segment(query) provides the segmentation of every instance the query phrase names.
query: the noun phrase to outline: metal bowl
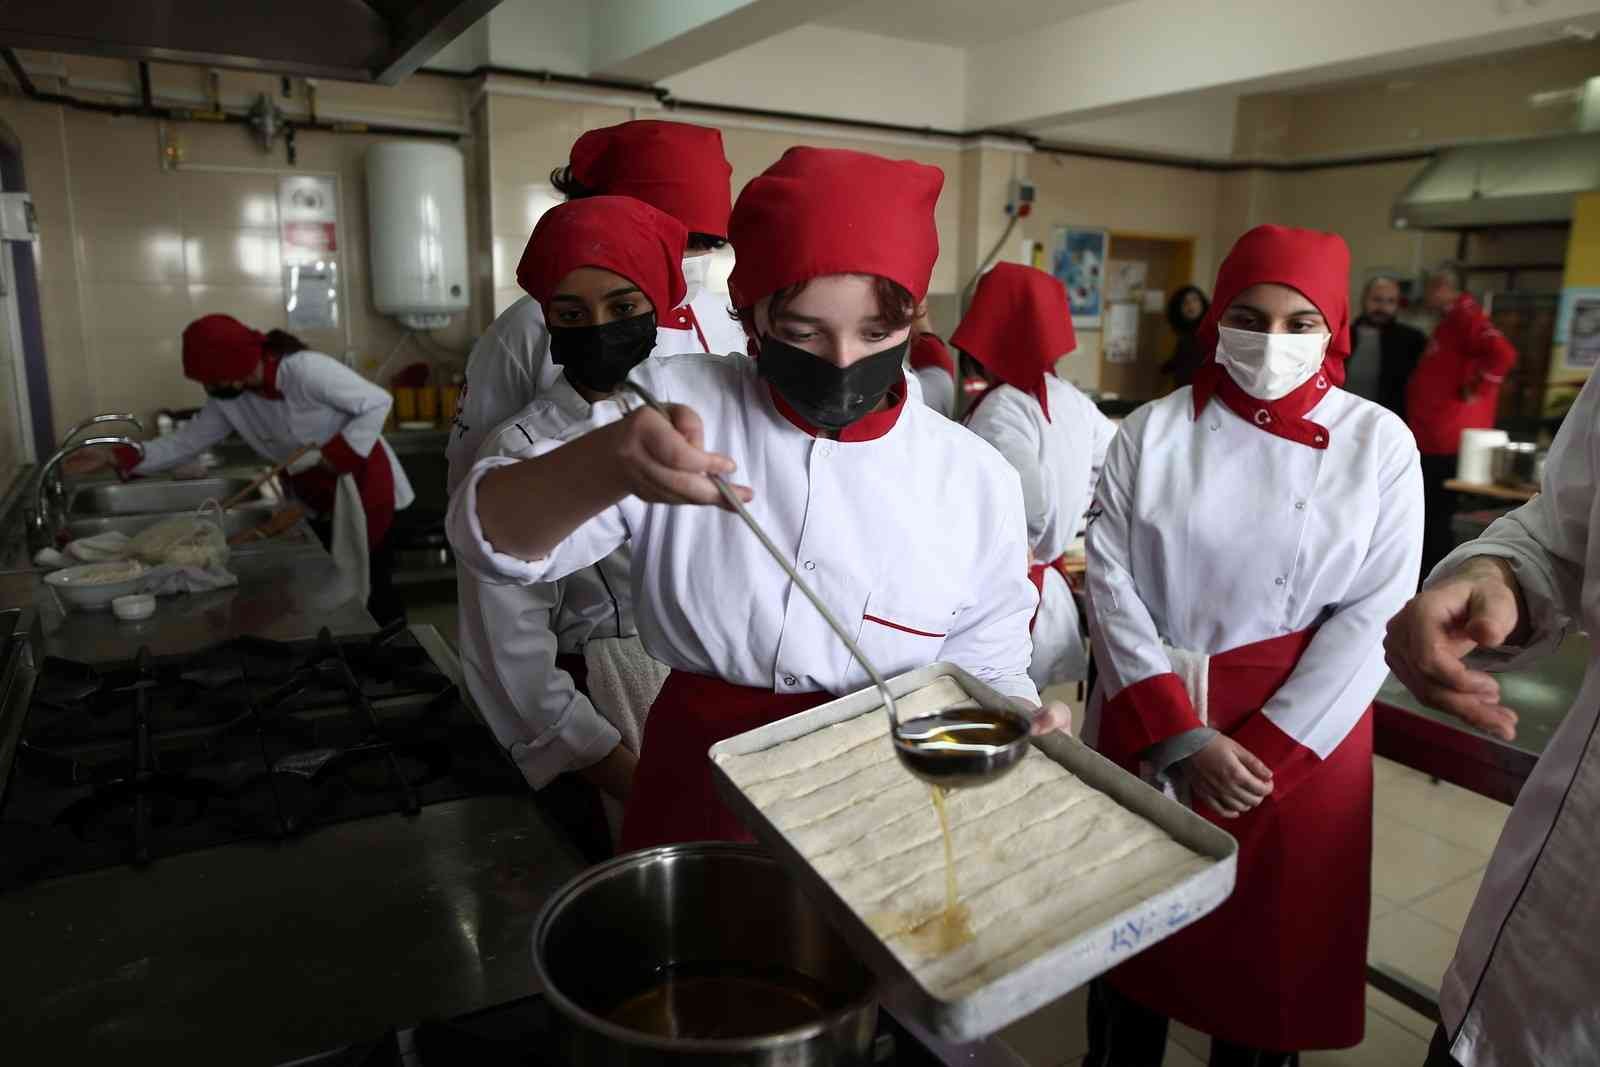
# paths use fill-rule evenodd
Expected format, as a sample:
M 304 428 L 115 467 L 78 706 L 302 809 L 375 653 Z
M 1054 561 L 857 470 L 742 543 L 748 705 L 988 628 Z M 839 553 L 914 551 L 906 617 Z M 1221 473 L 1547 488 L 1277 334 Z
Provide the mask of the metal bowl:
M 753 1065 L 855 1065 L 870 1062 L 877 1011 L 872 977 L 775 860 L 755 846 L 706 841 L 645 850 L 620 856 L 583 873 L 556 892 L 537 919 L 533 936 L 533 961 L 538 980 L 558 1019 L 559 1063 L 640 1065 L 719 1063 Z M 662 974 L 714 974 L 720 970 L 743 974 L 770 973 L 800 976 L 821 1002 L 814 1019 L 776 1031 L 733 1037 L 664 1037 L 611 1021 L 619 1006 L 660 982 Z

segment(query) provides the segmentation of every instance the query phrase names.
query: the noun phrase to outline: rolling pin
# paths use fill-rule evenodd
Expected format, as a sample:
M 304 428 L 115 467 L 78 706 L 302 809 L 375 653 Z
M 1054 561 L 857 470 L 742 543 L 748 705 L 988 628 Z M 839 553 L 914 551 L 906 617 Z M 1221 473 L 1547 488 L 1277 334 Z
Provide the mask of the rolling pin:
M 225 512 L 243 502 L 269 480 L 281 473 L 315 447 L 311 445 L 305 445 L 275 467 L 258 476 L 246 486 L 223 503 L 220 510 Z
M 252 529 L 237 533 L 228 539 L 228 545 L 234 546 L 274 537 L 290 529 L 306 515 L 306 509 L 298 504 L 292 504 L 274 513 L 264 522 Z

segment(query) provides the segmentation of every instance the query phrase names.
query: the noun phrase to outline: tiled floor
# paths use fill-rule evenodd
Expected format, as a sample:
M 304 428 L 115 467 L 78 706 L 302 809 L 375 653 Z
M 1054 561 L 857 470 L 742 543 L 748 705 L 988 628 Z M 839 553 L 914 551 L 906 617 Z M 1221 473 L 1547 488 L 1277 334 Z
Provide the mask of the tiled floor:
M 1509 809 L 1380 758 L 1376 761 L 1375 844 L 1370 957 L 1431 988 L 1437 989 Z M 1369 986 L 1365 1040 L 1354 1049 L 1310 1053 L 1301 1057 L 1305 1067 L 1421 1067 L 1434 1026 L 1431 1022 Z M 1084 994 L 1081 990 L 1018 1022 L 1003 1033 L 1006 1041 L 1031 1064 L 1041 1067 L 1068 1067 L 1080 1063 L 1087 1050 Z M 1207 1041 L 1202 1035 L 1183 1027 L 1174 1027 L 1166 1061 L 1167 1067 L 1196 1067 L 1206 1061 Z M 1065 699 L 1070 693 L 1051 693 Z
M 1375 833 L 1370 956 L 1431 989 L 1437 989 L 1509 808 L 1380 758 L 1375 761 Z M 1421 1067 L 1433 1029 L 1432 1023 L 1369 986 L 1365 1041 L 1354 1049 L 1310 1053 L 1301 1057 L 1305 1067 Z M 1079 990 L 1012 1025 L 1002 1036 L 1028 1063 L 1040 1067 L 1068 1067 L 1080 1063 L 1087 1051 L 1084 990 Z M 1206 1038 L 1190 1029 L 1175 1025 L 1166 1060 L 1167 1067 L 1202 1067 L 1208 1052 Z M 455 602 L 417 602 L 408 606 L 411 622 L 434 624 L 453 643 L 456 635 Z M 1081 714 L 1074 686 L 1048 690 L 1045 697 L 1067 701 Z

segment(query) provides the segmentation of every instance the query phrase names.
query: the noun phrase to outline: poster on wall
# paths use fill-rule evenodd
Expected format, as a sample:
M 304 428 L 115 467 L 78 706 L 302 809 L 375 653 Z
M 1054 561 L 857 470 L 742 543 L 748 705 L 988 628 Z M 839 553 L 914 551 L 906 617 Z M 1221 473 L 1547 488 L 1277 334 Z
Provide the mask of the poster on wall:
M 339 325 L 338 242 L 338 191 L 335 177 L 319 175 L 286 175 L 279 179 L 278 198 L 280 241 L 283 268 L 284 304 L 289 330 L 333 329 Z
M 1100 328 L 1102 316 L 1103 289 L 1109 239 L 1108 231 L 1059 227 L 1054 232 L 1052 272 L 1063 284 L 1067 290 L 1074 326 L 1078 328 Z
M 1107 305 L 1122 302 L 1140 300 L 1147 281 L 1148 265 L 1142 261 L 1108 260 L 1105 272 L 1104 299 Z
M 1558 352 L 1564 350 L 1561 362 L 1563 370 L 1590 372 L 1600 365 L 1600 288 L 1571 287 L 1564 290 L 1557 318 L 1555 341 Z
M 1103 339 L 1103 351 L 1107 363 L 1130 364 L 1137 362 L 1140 312 L 1140 304 L 1131 300 L 1108 304 L 1106 312 Z

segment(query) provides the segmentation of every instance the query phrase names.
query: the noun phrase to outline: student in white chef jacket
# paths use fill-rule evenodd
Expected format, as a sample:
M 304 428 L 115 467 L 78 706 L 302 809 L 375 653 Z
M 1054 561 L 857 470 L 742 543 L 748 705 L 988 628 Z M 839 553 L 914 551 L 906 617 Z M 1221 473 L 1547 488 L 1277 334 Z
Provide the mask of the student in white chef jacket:
M 415 495 L 399 460 L 380 435 L 392 402 L 390 394 L 331 357 L 308 349 L 294 336 L 278 330 L 263 335 L 227 315 L 212 314 L 192 322 L 183 333 L 182 352 L 184 375 L 204 385 L 209 398 L 197 415 L 175 433 L 146 442 L 142 459 L 131 448 L 88 454 L 67 469 L 74 474 L 113 464 L 122 476 L 148 475 L 176 468 L 235 432 L 266 460 L 281 464 L 306 445 L 314 447 L 288 469 L 291 490 L 311 511 L 319 534 L 355 558 L 361 584 L 369 585 L 368 610 L 383 624 L 403 616 L 404 608 L 392 586 L 393 563 L 387 540 L 395 512 L 411 505 Z M 339 500 L 351 501 L 351 508 L 341 508 Z
M 658 120 L 638 120 L 584 132 L 572 146 L 569 163 L 550 177 L 568 201 L 596 195 L 628 196 L 646 203 L 680 221 L 690 233 L 682 266 L 686 287 L 678 306 L 658 310 L 655 354 L 744 351 L 746 340 L 724 297 L 706 286 L 712 253 L 726 245 L 732 167 L 726 160 L 720 131 L 708 127 Z M 526 295 L 500 315 L 473 348 L 447 454 L 451 492 L 474 464 L 483 441 L 503 423 L 524 408 L 562 375 L 550 358 L 548 328 L 539 303 Z
M 560 580 L 524 586 L 486 583 L 475 590 L 488 641 L 462 644 L 463 668 L 469 692 L 549 814 L 559 822 L 591 862 L 609 856 L 612 836 L 600 807 L 600 793 L 618 823 L 642 740 L 643 716 L 666 677 L 666 669 L 643 652 L 635 629 L 630 591 L 630 552 L 624 547 Z M 564 438 L 575 427 L 622 414 L 612 396 L 629 371 L 648 357 L 657 337 L 656 308 L 672 308 L 684 292 L 681 263 L 686 234 L 682 223 L 636 199 L 608 196 L 574 200 L 551 209 L 538 222 L 518 267 L 519 282 L 546 314 L 553 362 L 562 372 L 538 398 L 484 440 L 482 455 L 529 457 L 535 441 Z
M 1576 699 L 1521 790 L 1488 867 L 1440 990 L 1441 1025 L 1427 1067 L 1542 1067 L 1600 1063 L 1600 711 L 1600 654 L 1594 654 Z M 1499 685 L 1484 672 L 1530 668 L 1576 630 L 1600 633 L 1600 378 L 1589 379 L 1552 444 L 1538 496 L 1495 522 L 1476 540 L 1460 546 L 1439 564 L 1417 597 L 1392 621 L 1387 646 L 1394 673 L 1424 702 L 1510 741 L 1515 735 L 1516 715 L 1501 705 Z
M 1040 593 L 1040 606 L 1032 626 L 1033 652 L 1029 675 L 1039 687 L 1083 679 L 1087 674 L 1088 650 L 1077 606 L 1065 572 L 1065 553 L 1082 528 L 1098 475 L 1116 427 L 1086 396 L 1054 373 L 1055 362 L 1077 348 L 1066 292 L 1059 279 L 1033 268 L 1002 261 L 980 279 L 971 305 L 951 340 L 959 350 L 973 357 L 996 382 L 965 415 L 966 425 L 1006 457 L 1021 477 L 1031 556 L 1029 576 Z
M 1234 834 L 1240 845 L 1235 891 L 1220 908 L 1113 970 L 1090 990 L 1090 1065 L 1159 1064 L 1170 1018 L 1212 1035 L 1215 1066 L 1294 1064 L 1299 1050 L 1355 1046 L 1363 1035 L 1372 820 L 1372 700 L 1384 678 L 1383 626 L 1406 598 L 1421 552 L 1422 492 L 1418 453 L 1410 432 L 1391 411 L 1339 389 L 1348 340 L 1348 248 L 1336 235 L 1264 225 L 1242 236 L 1220 269 L 1213 304 L 1200 334 L 1207 356 L 1192 385 L 1135 411 L 1123 424 L 1108 453 L 1088 531 L 1088 596 L 1098 680 L 1085 731 L 1103 753 L 1126 767 L 1168 782 L 1202 815 Z
M 908 359 L 908 366 L 911 372 L 907 382 L 913 379 L 919 384 L 923 404 L 949 418 L 954 418 L 956 409 L 956 366 L 948 348 L 938 336 L 928 331 L 925 319 L 918 321 Z
M 636 620 L 648 651 L 674 669 L 650 713 L 624 821 L 622 849 L 676 841 L 745 838 L 743 828 L 714 795 L 705 751 L 711 743 L 867 685 L 867 676 L 750 532 L 724 510 L 705 473 L 737 474 L 755 517 L 845 620 L 880 669 L 891 674 L 943 659 L 954 661 L 1003 692 L 1036 704 L 1037 692 L 1028 677 L 1027 623 L 1037 599 L 1018 563 L 1027 550 L 1017 477 L 998 455 L 963 429 L 908 399 L 903 366 L 912 321 L 938 253 L 933 209 L 943 178 L 938 169 L 841 150 L 794 148 L 742 191 L 729 232 L 741 253 L 730 285 L 747 327 L 760 344 L 759 358 L 690 355 L 647 361 L 633 375 L 673 407 L 671 423 L 649 409 L 595 417 L 594 428 L 569 442 L 541 438 L 529 446 L 536 458 L 484 457 L 452 498 L 449 532 L 462 558 L 489 576 L 527 583 L 559 578 L 632 541 Z M 535 512 L 522 504 L 535 493 L 551 503 Z M 1039 725 L 1060 723 L 1065 709 L 1051 708 Z

